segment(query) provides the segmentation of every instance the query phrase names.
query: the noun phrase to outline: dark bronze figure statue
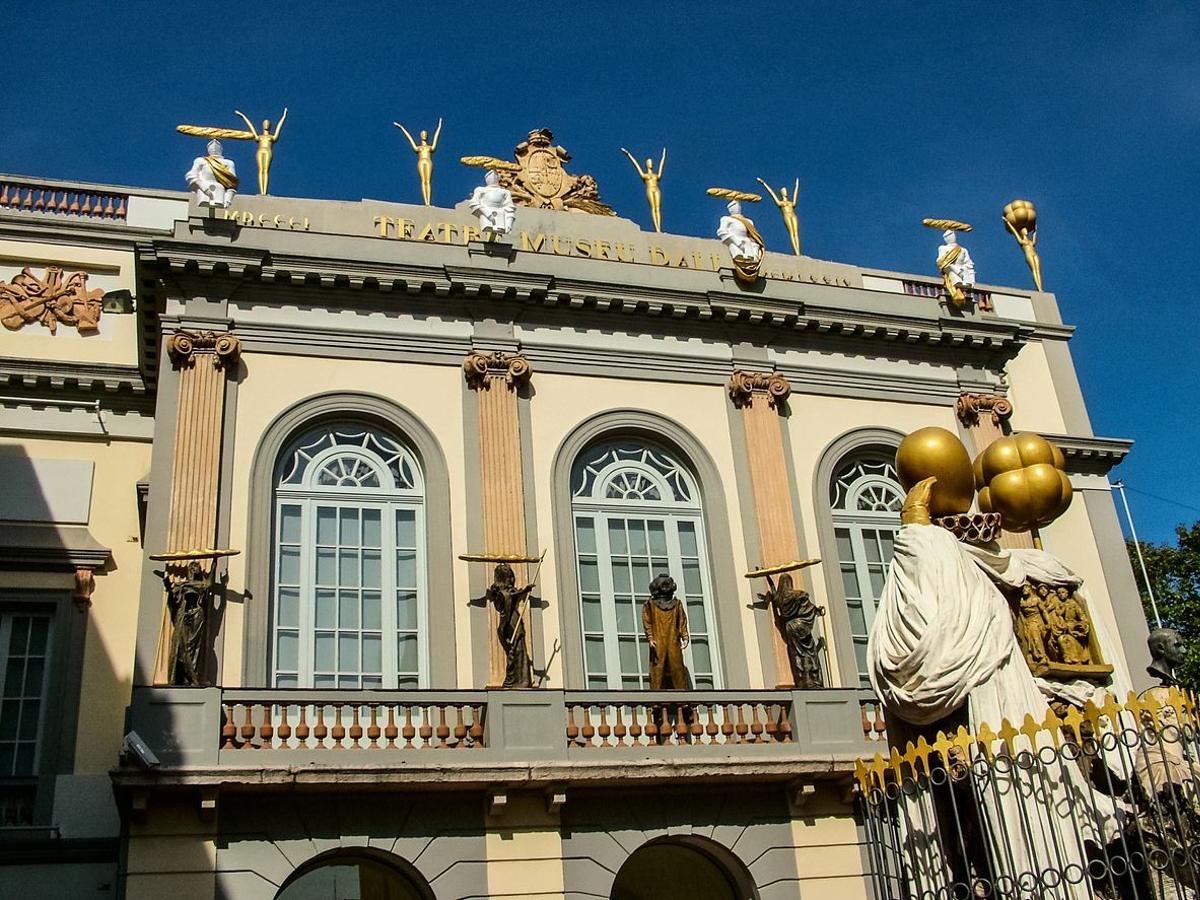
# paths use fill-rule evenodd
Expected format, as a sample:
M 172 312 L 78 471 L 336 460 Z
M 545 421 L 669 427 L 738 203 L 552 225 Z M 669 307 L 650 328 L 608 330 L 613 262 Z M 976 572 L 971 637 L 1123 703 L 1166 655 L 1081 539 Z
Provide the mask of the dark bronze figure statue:
M 184 575 L 181 579 L 164 572 L 162 579 L 167 593 L 167 601 L 172 627 L 168 664 L 168 682 L 174 686 L 200 686 L 205 684 L 204 665 L 207 646 L 207 624 L 215 586 L 216 559 L 211 562 L 210 573 L 206 574 L 198 561 L 194 559 L 188 562 Z
M 1147 667 L 1147 672 L 1153 677 L 1159 680 L 1161 686 L 1166 687 L 1177 684 L 1175 671 L 1185 660 L 1186 650 L 1181 637 L 1174 629 L 1163 627 L 1152 629 L 1147 640 L 1148 648 L 1152 657 L 1151 665 Z
M 506 667 L 503 688 L 532 688 L 532 669 L 526 639 L 524 612 L 533 583 L 520 588 L 516 588 L 514 571 L 508 563 L 501 563 L 495 566 L 493 580 L 483 599 L 492 604 L 499 614 L 498 637 L 506 657 Z
M 655 691 L 666 689 L 685 690 L 690 688 L 690 679 L 683 660 L 683 650 L 690 643 L 685 606 L 675 595 L 676 583 L 669 575 L 659 575 L 650 583 L 650 598 L 644 603 L 642 617 L 644 633 L 649 646 L 650 660 L 650 689 Z
M 768 591 L 758 595 L 760 599 L 771 604 L 785 638 L 794 671 L 796 688 L 802 689 L 823 687 L 823 682 L 820 669 L 819 654 L 824 642 L 823 638 L 814 637 L 816 618 L 825 614 L 824 609 L 815 605 L 806 590 L 794 589 L 792 575 L 783 573 L 778 585 L 768 576 Z

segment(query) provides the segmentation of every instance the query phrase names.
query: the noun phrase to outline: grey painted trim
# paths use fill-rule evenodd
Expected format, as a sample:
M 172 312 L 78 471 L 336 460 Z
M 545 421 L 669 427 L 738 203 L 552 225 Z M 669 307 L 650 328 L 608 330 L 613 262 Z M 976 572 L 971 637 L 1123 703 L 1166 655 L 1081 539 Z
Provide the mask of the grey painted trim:
M 1147 644 L 1149 629 L 1116 510 L 1111 492 L 1087 490 L 1077 492 L 1077 496 L 1082 495 L 1097 547 L 1118 632 L 1130 670 L 1131 679 L 1136 690 L 1140 691 L 1150 687 L 1157 682 L 1145 671 L 1151 660 Z
M 813 490 L 821 558 L 827 562 L 822 566 L 830 608 L 828 612 L 830 639 L 836 648 L 842 685 L 852 687 L 860 685 L 844 589 L 841 583 L 833 521 L 829 501 L 829 488 L 835 468 L 846 455 L 863 448 L 880 446 L 897 448 L 905 436 L 902 432 L 887 428 L 873 427 L 854 429 L 843 434 L 830 443 L 821 454 L 814 475 Z
M 522 473 L 524 512 L 526 540 L 525 552 L 532 557 L 541 554 L 538 525 L 533 456 L 532 418 L 531 400 L 536 391 L 528 384 L 519 389 L 517 407 Z M 531 662 L 535 671 L 544 671 L 546 659 L 541 636 L 544 632 L 547 604 L 542 597 L 543 589 L 539 586 L 529 605 L 530 627 Z M 553 615 L 557 615 L 561 612 L 557 609 Z
M 579 592 L 574 563 L 576 557 L 570 486 L 571 467 L 579 454 L 590 444 L 605 436 L 640 435 L 673 448 L 692 467 L 701 491 L 705 530 L 709 544 L 721 660 L 727 689 L 749 688 L 749 679 L 745 637 L 742 630 L 740 610 L 733 605 L 742 597 L 734 562 L 721 474 L 705 447 L 687 428 L 659 413 L 640 409 L 619 408 L 597 413 L 575 426 L 557 448 L 552 467 L 553 524 L 564 677 L 567 688 L 584 686 L 582 634 L 579 616 Z
M 761 537 L 758 526 L 743 413 L 731 402 L 725 404 L 733 453 L 734 473 L 746 558 L 752 567 L 761 557 Z M 773 625 L 770 610 L 756 609 L 754 617 L 755 630 L 761 663 L 764 686 L 779 684 L 779 675 L 774 654 L 771 650 L 773 637 L 771 633 Z
M 1065 458 L 1068 473 L 1106 475 L 1126 458 L 1135 441 L 1129 439 L 1094 437 L 1080 437 L 1043 433 L 1044 437 L 1062 450 Z
M 57 391 L 76 391 L 97 393 L 106 398 L 120 392 L 126 395 L 126 402 L 135 403 L 145 406 L 151 403 L 144 397 L 148 389 L 137 365 L 105 363 L 83 363 L 70 361 L 29 359 L 16 357 L 1 357 L 0 362 L 0 381 L 10 381 L 27 390 L 36 386 L 53 388 Z
M 237 404 L 240 384 L 245 379 L 247 372 L 244 361 L 239 358 L 233 376 L 225 378 L 224 409 L 219 468 L 216 538 L 216 547 L 229 547 L 231 530 L 234 451 L 236 446 Z M 229 600 L 228 591 L 222 591 L 221 606 L 210 611 L 209 632 L 212 637 L 212 653 L 208 662 L 214 683 L 219 683 L 224 672 L 225 642 L 226 634 L 223 624 Z M 228 561 L 224 561 L 224 571 L 228 572 Z M 240 601 L 244 603 L 244 597 L 238 597 Z
M 432 689 L 456 685 L 456 666 L 453 652 L 444 652 L 455 646 L 453 579 L 450 521 L 451 515 L 449 476 L 444 453 L 434 434 L 413 413 L 389 398 L 363 392 L 330 392 L 303 399 L 280 413 L 263 432 L 254 453 L 249 482 L 248 545 L 246 549 L 246 594 L 244 598 L 244 638 L 243 683 L 249 686 L 267 686 L 267 651 L 273 508 L 273 474 L 281 450 L 300 430 L 324 420 L 360 419 L 379 423 L 397 432 L 416 454 L 425 479 L 427 588 L 428 592 L 428 626 L 431 637 L 430 680 Z
M 0 566 L 5 568 L 73 571 L 80 566 L 95 569 L 106 566 L 111 559 L 111 550 L 98 543 L 86 526 L 35 524 L 5 521 L 0 528 Z
M 1071 434 L 1090 437 L 1094 434 L 1069 348 L 1066 342 L 1054 341 L 1043 341 L 1042 346 L 1044 351 L 1066 430 Z
M 0 400 L 0 433 L 14 435 L 53 435 L 57 438 L 64 438 L 101 443 L 124 441 L 147 443 L 153 440 L 154 420 L 151 414 L 134 411 L 118 413 L 102 406 L 97 410 L 90 403 L 67 407 L 52 405 L 38 399 Z
M 794 462 L 795 458 L 791 437 L 791 426 L 792 412 L 789 404 L 785 401 L 780 422 L 787 477 L 790 492 L 795 533 L 800 558 L 809 558 L 815 554 L 810 553 L 809 543 L 806 537 L 800 503 L 798 478 Z M 811 592 L 815 570 L 811 568 L 800 570 L 798 587 Z M 822 665 L 822 674 L 826 687 L 832 686 L 830 677 L 833 673 L 825 671 Z M 822 623 L 822 629 L 828 630 L 826 624 Z M 767 616 L 769 621 L 773 614 Z M 801 428 L 803 423 L 797 423 Z
M 179 393 L 179 372 L 172 366 L 166 351 L 167 334 L 163 333 L 160 338 L 157 409 L 151 458 L 150 484 L 156 488 L 150 491 L 147 506 L 145 539 L 143 543 L 142 574 L 138 611 L 134 676 L 133 685 L 148 685 L 152 683 L 165 602 L 162 581 L 153 573 L 160 564 L 151 560 L 150 555 L 165 552 L 169 549 L 166 545 L 170 512 L 172 472 Z
M 88 612 L 75 608 L 68 589 L 0 588 L 0 606 L 19 612 L 51 612 L 54 618 L 49 638 L 53 663 L 47 671 L 46 702 L 43 718 L 34 812 L 34 825 L 52 825 L 56 776 L 73 773 L 85 646 L 89 620 Z M 34 564 L 27 568 L 37 571 L 38 567 Z
M 1048 292 L 1035 292 L 1029 293 L 1035 316 L 1039 323 L 1051 325 L 1062 325 L 1063 323 L 1055 294 Z
M 480 448 L 480 422 L 478 393 L 467 384 L 464 377 L 460 382 L 463 410 L 466 509 L 475 513 L 466 516 L 467 547 L 472 549 L 484 547 L 484 529 L 482 513 L 482 460 Z M 489 618 L 486 606 L 469 601 L 469 610 L 472 683 L 463 687 L 485 687 L 489 679 L 491 646 Z M 488 583 L 487 566 L 468 564 L 468 585 L 470 599 L 484 597 Z

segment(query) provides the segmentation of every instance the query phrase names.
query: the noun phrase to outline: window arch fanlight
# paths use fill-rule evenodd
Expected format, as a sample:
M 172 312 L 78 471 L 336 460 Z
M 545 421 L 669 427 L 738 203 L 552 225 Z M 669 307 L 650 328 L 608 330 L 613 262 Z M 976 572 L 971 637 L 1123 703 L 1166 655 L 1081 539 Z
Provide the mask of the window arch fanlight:
M 712 584 L 701 500 L 695 477 L 673 452 L 641 438 L 606 439 L 586 446 L 574 461 L 570 480 L 586 684 L 589 688 L 612 689 L 649 687 L 649 651 L 642 631 L 641 612 L 651 579 L 660 573 L 670 573 L 686 606 L 691 642 L 684 656 L 696 688 L 720 687 L 722 682 L 716 640 Z
M 274 537 L 270 648 L 272 685 L 279 687 L 354 688 L 416 688 L 428 684 L 425 567 L 425 493 L 421 470 L 409 448 L 377 426 L 351 422 L 327 422 L 310 428 L 284 446 L 275 468 Z
M 853 451 L 842 459 L 835 468 L 829 487 L 829 499 L 842 586 L 845 598 L 860 685 L 867 686 L 866 644 L 882 593 L 888 567 L 892 557 L 895 536 L 899 528 L 899 514 L 905 495 L 895 471 L 895 450 L 888 447 L 872 446 Z
M 308 900 L 317 897 L 387 898 L 391 900 L 433 900 L 434 894 L 428 882 L 410 862 L 391 853 L 368 847 L 351 847 L 326 851 L 298 867 L 285 881 L 275 896 L 277 900 Z

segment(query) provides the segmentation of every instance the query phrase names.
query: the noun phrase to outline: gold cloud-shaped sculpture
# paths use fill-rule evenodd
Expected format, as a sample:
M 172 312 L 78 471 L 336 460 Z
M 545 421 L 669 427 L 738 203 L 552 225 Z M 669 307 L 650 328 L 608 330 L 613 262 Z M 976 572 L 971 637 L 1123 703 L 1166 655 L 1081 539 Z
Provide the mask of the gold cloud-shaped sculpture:
M 926 477 L 937 477 L 930 496 L 929 513 L 934 518 L 965 513 L 970 509 L 975 491 L 975 483 L 970 456 L 957 436 L 942 427 L 931 426 L 911 432 L 901 443 L 896 455 L 897 475 L 906 492 Z
M 1039 435 L 1031 433 L 1020 433 L 997 439 L 982 451 L 973 463 L 975 485 L 978 490 L 980 509 L 985 512 L 1000 512 L 1005 530 L 1016 532 L 1030 531 L 1049 524 L 1065 512 L 1071 502 L 1073 491 L 1065 470 L 1065 461 L 1061 450 Z

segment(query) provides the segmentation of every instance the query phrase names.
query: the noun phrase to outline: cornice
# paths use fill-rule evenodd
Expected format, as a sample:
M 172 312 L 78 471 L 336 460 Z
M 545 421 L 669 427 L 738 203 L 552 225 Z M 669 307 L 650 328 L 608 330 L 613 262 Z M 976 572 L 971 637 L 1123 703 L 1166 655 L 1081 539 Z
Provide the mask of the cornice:
M 275 254 L 262 250 L 180 240 L 158 240 L 140 249 L 143 262 L 156 266 L 164 278 L 186 274 L 241 279 L 238 295 L 245 302 L 245 286 L 254 283 L 305 289 L 322 288 L 417 297 L 462 299 L 469 307 L 473 301 L 503 302 L 526 307 L 584 310 L 725 325 L 734 324 L 862 340 L 987 355 L 987 365 L 998 365 L 1013 357 L 1035 332 L 1031 324 L 987 317 L 962 318 L 943 315 L 939 309 L 926 316 L 898 312 L 890 294 L 873 309 L 828 303 L 832 299 L 854 300 L 875 295 L 855 289 L 786 282 L 771 286 L 772 294 L 713 290 L 685 290 L 657 285 L 593 281 L 510 269 L 448 265 L 421 265 L 400 261 L 357 261 Z M 799 295 L 813 293 L 822 303 L 808 303 Z M 314 306 L 328 302 L 314 295 Z
M 1112 438 L 1088 436 L 1077 436 L 1043 433 L 1043 437 L 1060 448 L 1066 460 L 1068 471 L 1083 474 L 1106 475 L 1128 455 L 1134 443 L 1131 439 Z
M 0 357 L 0 383 L 20 388 L 63 388 L 84 391 L 110 394 L 122 392 L 138 395 L 146 395 L 146 386 L 140 370 L 136 365 L 93 363 L 81 363 L 59 360 L 43 360 Z

